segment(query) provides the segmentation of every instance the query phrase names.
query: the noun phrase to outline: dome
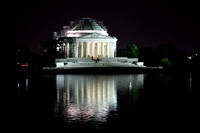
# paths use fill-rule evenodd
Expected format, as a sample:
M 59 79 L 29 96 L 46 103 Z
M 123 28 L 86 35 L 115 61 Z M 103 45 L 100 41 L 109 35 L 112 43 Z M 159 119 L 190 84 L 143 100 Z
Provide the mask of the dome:
M 88 17 L 84 17 L 84 18 L 79 19 L 75 21 L 71 21 L 70 24 L 69 30 L 73 31 L 82 30 L 90 30 L 103 31 L 107 31 L 105 27 L 104 25 L 103 27 L 103 22 L 100 22 L 94 19 Z
M 103 22 L 99 21 L 96 20 L 88 17 L 83 17 L 85 18 L 78 19 L 75 21 L 71 21 L 69 26 L 68 27 L 65 31 L 66 31 L 64 36 L 67 37 L 80 37 L 86 34 L 98 33 L 99 34 L 103 35 L 108 36 L 107 30 L 105 26 L 103 26 Z
M 94 19 L 87 17 L 83 17 L 85 18 L 78 19 L 74 21 L 71 21 L 69 26 L 63 26 L 63 29 L 59 32 L 54 32 L 54 34 L 53 38 L 56 39 L 60 38 L 61 37 L 80 37 L 84 35 L 96 33 L 99 34 L 106 36 L 108 36 L 107 30 L 105 26 L 103 26 L 103 22 L 102 21 L 98 21 Z

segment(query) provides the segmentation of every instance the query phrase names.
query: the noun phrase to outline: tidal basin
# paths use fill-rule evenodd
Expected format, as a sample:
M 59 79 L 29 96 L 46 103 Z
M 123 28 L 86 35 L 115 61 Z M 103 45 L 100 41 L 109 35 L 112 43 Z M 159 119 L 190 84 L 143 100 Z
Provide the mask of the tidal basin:
M 197 91 L 197 80 L 193 73 L 177 74 L 171 74 L 173 75 L 155 73 L 157 74 L 148 74 L 102 75 L 86 75 L 50 74 L 45 74 L 38 76 L 22 76 L 17 78 L 16 83 L 16 97 L 17 95 L 16 109 L 15 113 L 17 129 L 22 130 L 31 129 L 35 130 L 39 129 L 72 132 L 77 131 L 101 132 L 106 131 L 115 131 L 122 130 L 126 131 L 133 130 L 142 130 L 146 128 L 150 130 L 167 129 L 190 128 L 196 126 L 193 122 L 197 113 L 197 104 L 195 92 Z

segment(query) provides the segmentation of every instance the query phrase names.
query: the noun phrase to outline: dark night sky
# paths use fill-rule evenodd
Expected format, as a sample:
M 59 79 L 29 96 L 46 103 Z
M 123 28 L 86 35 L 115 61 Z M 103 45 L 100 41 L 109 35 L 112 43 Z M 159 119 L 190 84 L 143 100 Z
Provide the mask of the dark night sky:
M 140 49 L 140 47 L 149 46 L 156 47 L 160 44 L 167 43 L 173 43 L 180 49 L 189 52 L 193 49 L 200 49 L 200 36 L 199 32 L 200 28 L 199 23 L 199 10 L 197 1 L 188 0 L 184 1 L 164 0 L 155 1 L 147 0 L 149 1 L 137 0 L 99 0 L 44 0 L 40 1 L 34 0 L 13 3 L 13 12 L 15 15 L 15 26 L 13 43 L 17 45 L 26 45 L 33 51 L 38 53 L 40 51 L 39 46 L 40 41 L 44 41 L 52 39 L 53 32 L 56 31 L 61 30 L 63 25 L 69 25 L 69 21 L 82 17 L 91 17 L 100 21 L 104 21 L 104 25 L 107 27 L 109 35 L 114 36 L 118 38 L 118 49 L 125 47 L 129 44 L 137 44 Z

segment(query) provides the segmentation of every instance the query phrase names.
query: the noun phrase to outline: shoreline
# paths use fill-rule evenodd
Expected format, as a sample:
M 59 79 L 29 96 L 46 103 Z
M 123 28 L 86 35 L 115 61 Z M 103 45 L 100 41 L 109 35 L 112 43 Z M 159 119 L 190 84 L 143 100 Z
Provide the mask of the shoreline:
M 126 74 L 143 73 L 162 73 L 163 71 L 163 69 L 162 68 L 154 67 L 66 67 L 58 68 L 54 67 L 50 67 L 47 69 L 43 69 L 43 73 L 47 73 L 64 74 Z

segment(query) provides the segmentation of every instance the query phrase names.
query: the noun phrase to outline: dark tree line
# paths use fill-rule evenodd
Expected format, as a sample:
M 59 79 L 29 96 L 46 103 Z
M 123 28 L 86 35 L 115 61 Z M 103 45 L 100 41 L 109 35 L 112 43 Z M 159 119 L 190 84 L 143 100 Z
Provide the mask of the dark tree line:
M 159 66 L 159 65 L 164 67 L 165 68 L 175 68 L 186 67 L 188 64 L 187 54 L 182 51 L 178 50 L 175 46 L 175 45 L 171 43 L 166 43 L 168 44 L 162 44 L 157 47 L 158 48 L 145 47 L 140 49 L 141 55 L 140 53 L 139 59 L 142 61 L 144 61 L 145 65 L 150 66 Z
M 121 57 L 136 58 L 138 58 L 140 52 L 137 46 L 138 45 L 132 44 L 134 45 L 129 45 L 124 49 L 119 50 L 118 52 L 118 56 Z
M 200 63 L 199 54 L 194 54 L 192 55 L 192 59 L 189 59 L 187 54 L 184 52 L 178 49 L 177 49 L 175 45 L 171 43 L 166 43 L 168 44 L 162 44 L 157 47 L 158 48 L 153 48 L 149 46 L 147 47 L 143 47 L 139 49 L 137 48 L 136 44 L 127 46 L 126 48 L 118 51 L 118 56 L 123 57 L 135 58 L 139 58 L 139 61 L 144 62 L 144 65 L 147 66 L 152 66 L 156 67 L 161 66 L 166 69 L 179 70 L 185 70 L 198 69 L 196 68 L 200 66 Z
M 42 50 L 41 52 L 42 52 L 44 62 L 43 60 L 43 66 L 55 66 L 55 58 L 63 58 L 63 54 L 59 52 L 56 50 L 56 46 L 58 43 L 58 41 L 56 40 L 48 40 L 50 41 L 46 41 L 40 42 L 40 46 Z
M 16 69 L 16 73 L 19 74 L 19 73 L 23 74 L 23 72 L 26 72 L 33 73 L 37 71 L 42 70 L 43 63 L 43 59 L 41 55 L 34 53 L 28 48 L 26 46 L 22 45 L 18 46 L 16 46 L 15 49 L 15 57 Z

